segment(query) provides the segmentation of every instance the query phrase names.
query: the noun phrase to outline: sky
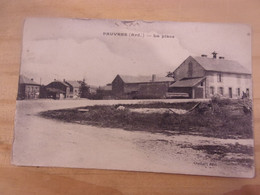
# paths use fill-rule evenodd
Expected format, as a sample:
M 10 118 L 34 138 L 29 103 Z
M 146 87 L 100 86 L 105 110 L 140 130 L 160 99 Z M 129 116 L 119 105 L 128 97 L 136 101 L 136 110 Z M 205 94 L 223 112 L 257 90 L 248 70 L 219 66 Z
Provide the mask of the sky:
M 243 66 L 251 71 L 251 30 L 250 26 L 243 24 L 198 23 L 159 22 L 145 21 L 131 21 L 84 19 L 48 18 L 29 18 L 25 20 L 23 36 L 23 46 L 20 73 L 30 78 L 34 78 L 36 82 L 46 85 L 55 79 L 60 80 L 81 80 L 84 78 L 89 85 L 102 86 L 112 82 L 117 74 L 130 75 L 150 75 L 154 74 L 164 76 L 166 75 L 168 71 L 172 71 L 184 61 L 189 56 L 199 56 L 205 53 L 209 58 L 214 50 L 226 59 L 238 61 Z

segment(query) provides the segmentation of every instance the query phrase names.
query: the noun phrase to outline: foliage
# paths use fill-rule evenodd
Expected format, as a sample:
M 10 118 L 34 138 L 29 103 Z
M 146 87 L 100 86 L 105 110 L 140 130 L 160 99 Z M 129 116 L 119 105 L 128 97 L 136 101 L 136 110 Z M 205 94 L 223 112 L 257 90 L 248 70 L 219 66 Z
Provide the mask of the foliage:
M 79 93 L 81 98 L 88 98 L 88 97 L 90 94 L 89 89 L 89 85 L 88 87 L 86 83 L 85 82 L 85 81 L 84 79 L 81 83 L 81 85 L 79 89 Z
M 83 124 L 88 124 L 103 127 L 122 128 L 128 130 L 134 130 L 169 133 L 169 131 L 173 133 L 190 134 L 222 138 L 253 138 L 252 123 L 252 118 L 251 114 L 247 114 L 243 111 L 243 107 L 239 104 L 240 100 L 213 100 L 209 102 L 199 103 L 201 104 L 189 113 L 180 115 L 173 113 L 141 113 L 131 112 L 129 108 L 171 108 L 188 110 L 194 106 L 195 102 L 183 103 L 169 103 L 157 102 L 149 104 L 129 104 L 131 105 L 121 104 L 109 106 L 100 105 L 84 107 L 89 112 L 81 112 L 76 109 L 69 109 L 49 111 L 41 113 L 42 116 L 61 120 L 68 122 L 79 122 Z M 123 105 L 126 109 L 122 110 L 116 108 Z

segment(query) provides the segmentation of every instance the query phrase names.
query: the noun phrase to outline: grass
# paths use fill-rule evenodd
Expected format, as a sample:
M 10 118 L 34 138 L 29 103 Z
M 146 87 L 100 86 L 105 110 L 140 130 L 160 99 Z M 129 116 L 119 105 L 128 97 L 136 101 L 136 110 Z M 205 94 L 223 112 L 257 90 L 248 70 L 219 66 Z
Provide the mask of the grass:
M 161 132 L 166 134 L 171 133 L 198 135 L 197 134 L 204 136 L 222 138 L 253 138 L 252 123 L 252 116 L 250 112 L 246 114 L 243 110 L 243 106 L 241 106 L 241 100 L 218 100 L 214 99 L 211 101 L 206 103 L 202 103 L 192 111 L 184 115 L 180 115 L 173 113 L 141 113 L 131 112 L 129 108 L 172 108 L 189 110 L 196 104 L 195 102 L 183 103 L 172 103 L 156 102 L 148 104 L 128 104 L 130 105 L 121 104 L 109 106 L 105 105 L 88 106 L 83 108 L 88 109 L 87 113 L 78 111 L 78 108 L 72 109 L 53 110 L 40 113 L 41 116 L 48 118 L 61 120 L 67 122 L 72 122 L 103 127 L 120 128 L 133 131 L 133 130 L 155 132 Z M 126 109 L 120 110 L 116 109 L 121 105 Z

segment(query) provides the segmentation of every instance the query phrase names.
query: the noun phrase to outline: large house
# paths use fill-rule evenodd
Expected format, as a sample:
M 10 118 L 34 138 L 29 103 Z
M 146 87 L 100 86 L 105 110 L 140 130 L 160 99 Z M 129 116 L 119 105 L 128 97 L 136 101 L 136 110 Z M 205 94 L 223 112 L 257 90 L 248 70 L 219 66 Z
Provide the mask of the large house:
M 69 97 L 70 93 L 70 88 L 68 84 L 63 81 L 54 80 L 54 81 L 48 84 L 48 86 L 47 84 L 45 88 L 47 95 L 47 97 L 50 97 L 54 99 L 63 99 Z
M 19 77 L 18 94 L 18 99 L 35 99 L 39 98 L 40 90 L 40 84 L 36 83 L 33 79 L 29 79 L 29 78 L 23 75 L 20 75 Z
M 121 75 L 117 75 L 113 81 L 112 82 L 112 91 L 113 95 L 119 98 L 164 98 L 168 90 L 168 88 L 173 81 L 174 79 L 170 77 L 159 77 L 155 75 L 149 76 L 133 76 Z
M 81 95 L 79 94 L 80 92 L 80 86 L 81 86 L 79 82 L 77 81 L 70 81 L 64 80 L 64 82 L 68 85 L 70 89 L 70 93 L 68 95 L 69 98 L 77 98 Z
M 175 82 L 169 86 L 169 92 L 177 94 L 181 94 L 189 98 L 209 98 L 216 94 L 227 97 L 232 98 L 239 98 L 246 94 L 247 96 L 252 97 L 252 79 L 251 72 L 237 62 L 232 60 L 227 60 L 223 57 L 217 58 L 217 53 L 213 52 L 213 57 L 207 57 L 207 55 L 202 55 L 198 57 L 189 56 L 183 63 L 174 70 L 173 75 Z

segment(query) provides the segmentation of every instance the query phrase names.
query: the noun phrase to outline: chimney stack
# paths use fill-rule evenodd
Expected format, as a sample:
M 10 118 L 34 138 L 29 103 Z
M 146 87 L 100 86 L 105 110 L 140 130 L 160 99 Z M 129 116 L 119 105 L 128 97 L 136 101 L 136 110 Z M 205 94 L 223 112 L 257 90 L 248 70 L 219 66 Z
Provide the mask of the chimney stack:
M 207 55 L 203 54 L 202 53 L 201 57 L 207 57 Z
M 217 53 L 215 51 L 211 54 L 213 54 L 213 59 L 216 59 L 217 57 Z
M 155 82 L 156 76 L 154 73 L 152 76 L 152 82 Z
M 32 81 L 35 79 L 31 78 L 31 82 Z

